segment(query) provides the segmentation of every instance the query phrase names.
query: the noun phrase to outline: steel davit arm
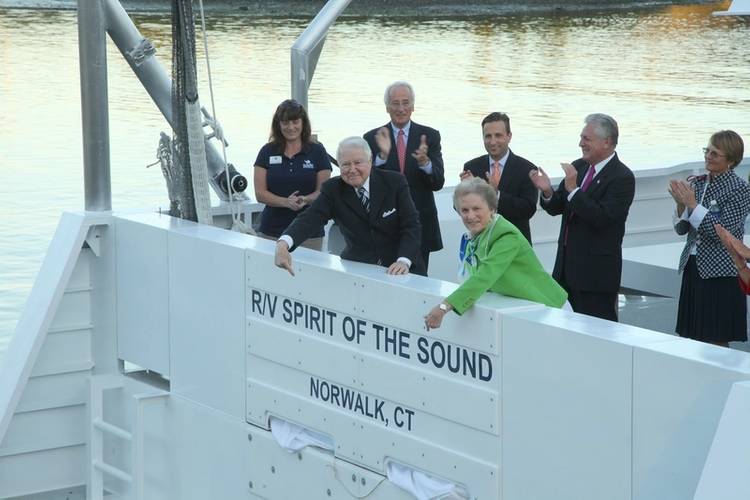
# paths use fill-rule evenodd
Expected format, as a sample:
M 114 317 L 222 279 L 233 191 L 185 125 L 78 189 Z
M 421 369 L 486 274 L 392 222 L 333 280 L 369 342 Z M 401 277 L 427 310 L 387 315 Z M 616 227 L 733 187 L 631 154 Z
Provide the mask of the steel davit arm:
M 294 43 L 291 49 L 291 84 L 292 98 L 304 106 L 308 113 L 308 90 L 329 28 L 352 0 L 329 0 Z
M 169 124 L 173 125 L 171 94 L 172 79 L 162 65 L 154 56 L 155 50 L 151 42 L 142 36 L 118 0 L 103 0 L 106 28 L 111 38 Z M 221 155 L 212 144 L 206 141 L 206 155 L 209 177 L 213 179 L 224 172 L 226 166 Z M 227 200 L 227 196 L 219 186 L 214 186 L 216 192 L 223 199 Z

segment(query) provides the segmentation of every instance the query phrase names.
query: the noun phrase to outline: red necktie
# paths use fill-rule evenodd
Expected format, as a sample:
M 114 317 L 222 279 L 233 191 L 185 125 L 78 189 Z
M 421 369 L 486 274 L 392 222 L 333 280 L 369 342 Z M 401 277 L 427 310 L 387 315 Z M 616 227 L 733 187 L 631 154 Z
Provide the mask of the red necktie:
M 405 167 L 406 151 L 406 146 L 404 136 L 405 135 L 403 129 L 399 129 L 397 141 L 397 151 L 400 170 L 403 175 Z
M 580 187 L 581 191 L 586 191 L 589 187 L 592 182 L 593 178 L 595 174 L 595 169 L 594 165 L 591 165 L 588 170 L 582 183 Z M 567 245 L 568 234 L 569 224 L 566 224 L 564 238 L 564 245 Z M 573 215 L 571 212 L 568 222 L 572 219 Z
M 595 168 L 592 164 L 588 170 L 581 186 L 581 190 L 585 192 L 587 190 L 591 183 L 595 174 L 596 174 Z

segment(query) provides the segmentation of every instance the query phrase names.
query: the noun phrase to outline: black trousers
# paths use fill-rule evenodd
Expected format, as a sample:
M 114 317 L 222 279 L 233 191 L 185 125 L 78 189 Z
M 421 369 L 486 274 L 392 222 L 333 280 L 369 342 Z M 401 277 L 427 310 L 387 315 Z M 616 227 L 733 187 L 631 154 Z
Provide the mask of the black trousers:
M 424 248 L 424 245 L 421 249 L 422 258 L 424 264 L 425 276 L 427 276 L 428 267 L 429 263 L 430 250 Z
M 618 322 L 618 309 L 617 305 L 618 293 L 614 292 L 587 291 L 572 289 L 567 283 L 565 276 L 565 271 L 563 267 L 563 272 L 559 284 L 565 289 L 568 294 L 568 300 L 572 308 L 575 312 L 613 321 Z
M 617 293 L 601 292 L 594 292 L 566 289 L 568 292 L 568 299 L 574 311 L 580 313 L 617 322 L 618 321 L 617 306 Z

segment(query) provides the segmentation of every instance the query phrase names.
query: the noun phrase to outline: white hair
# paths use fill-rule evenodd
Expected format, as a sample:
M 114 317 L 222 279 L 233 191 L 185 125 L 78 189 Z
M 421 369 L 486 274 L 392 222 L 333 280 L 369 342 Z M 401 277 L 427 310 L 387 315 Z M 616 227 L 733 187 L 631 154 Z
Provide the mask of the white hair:
M 613 145 L 616 146 L 618 142 L 619 131 L 617 122 L 609 115 L 602 113 L 595 113 L 587 116 L 584 121 L 586 125 L 591 124 L 594 126 L 595 132 L 601 139 L 610 139 Z
M 411 104 L 414 104 L 415 99 L 415 95 L 412 85 L 405 81 L 395 81 L 388 86 L 385 91 L 384 96 L 384 102 L 386 106 L 389 104 L 391 91 L 396 88 L 403 87 L 407 88 L 409 92 Z
M 371 149 L 368 143 L 362 137 L 356 136 L 352 136 L 341 140 L 338 146 L 336 153 L 336 159 L 340 162 L 342 152 L 344 149 L 355 148 L 359 148 L 365 153 L 367 160 L 371 159 L 372 155 Z

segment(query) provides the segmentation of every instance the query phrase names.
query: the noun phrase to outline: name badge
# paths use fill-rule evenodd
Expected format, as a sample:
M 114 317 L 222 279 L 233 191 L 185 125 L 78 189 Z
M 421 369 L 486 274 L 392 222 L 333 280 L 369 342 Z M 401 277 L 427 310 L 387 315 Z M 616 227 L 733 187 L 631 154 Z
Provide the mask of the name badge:
M 282 157 L 280 156 L 270 156 L 269 159 L 269 164 L 272 165 L 281 164 L 282 162 Z

